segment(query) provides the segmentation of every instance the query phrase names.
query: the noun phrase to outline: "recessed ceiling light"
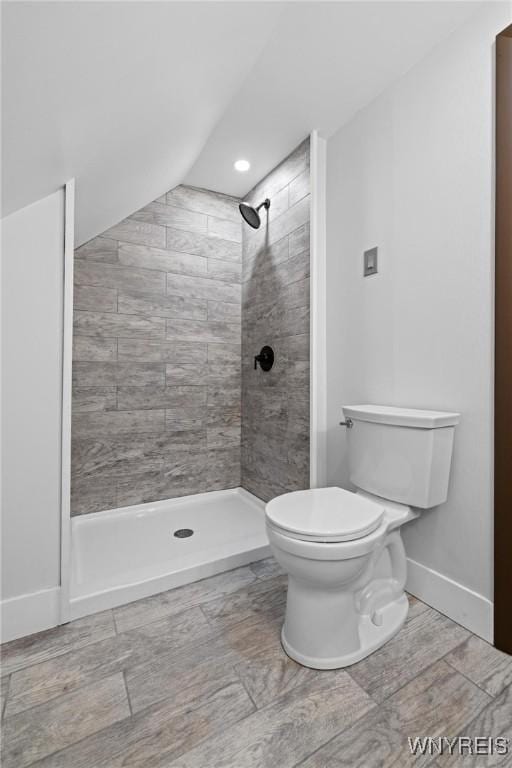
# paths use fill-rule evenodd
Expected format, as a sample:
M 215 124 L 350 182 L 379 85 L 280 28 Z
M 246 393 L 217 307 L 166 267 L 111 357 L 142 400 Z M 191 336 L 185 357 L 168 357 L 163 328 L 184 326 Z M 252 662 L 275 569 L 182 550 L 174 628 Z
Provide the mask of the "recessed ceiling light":
M 234 164 L 234 168 L 238 171 L 241 172 L 245 172 L 249 170 L 250 169 L 250 165 L 249 161 L 243 159 L 239 159 L 241 160 L 237 160 Z

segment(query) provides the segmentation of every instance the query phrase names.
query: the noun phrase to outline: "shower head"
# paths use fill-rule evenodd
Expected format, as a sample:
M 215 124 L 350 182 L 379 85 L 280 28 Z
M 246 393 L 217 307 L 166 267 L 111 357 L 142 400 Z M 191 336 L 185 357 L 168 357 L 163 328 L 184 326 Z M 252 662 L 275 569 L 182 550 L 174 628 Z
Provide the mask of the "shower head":
M 259 211 L 263 206 L 267 211 L 270 206 L 270 199 L 266 198 L 261 204 L 256 207 L 251 206 L 243 202 L 239 204 L 239 209 L 243 218 L 252 228 L 257 229 L 260 227 L 261 221 Z

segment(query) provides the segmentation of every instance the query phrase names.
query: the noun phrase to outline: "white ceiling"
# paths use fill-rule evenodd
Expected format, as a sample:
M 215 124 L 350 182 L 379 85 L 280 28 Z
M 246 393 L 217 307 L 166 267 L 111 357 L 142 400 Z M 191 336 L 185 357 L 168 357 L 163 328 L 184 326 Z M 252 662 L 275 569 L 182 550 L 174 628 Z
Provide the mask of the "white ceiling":
M 3 216 L 46 195 L 74 175 L 77 185 L 77 244 L 86 241 L 182 181 L 241 196 L 315 127 L 327 137 L 476 11 L 478 2 L 303 2 L 299 3 L 241 2 L 70 2 L 3 2 L 3 111 Z M 234 172 L 233 161 L 243 156 L 253 163 L 248 174 Z

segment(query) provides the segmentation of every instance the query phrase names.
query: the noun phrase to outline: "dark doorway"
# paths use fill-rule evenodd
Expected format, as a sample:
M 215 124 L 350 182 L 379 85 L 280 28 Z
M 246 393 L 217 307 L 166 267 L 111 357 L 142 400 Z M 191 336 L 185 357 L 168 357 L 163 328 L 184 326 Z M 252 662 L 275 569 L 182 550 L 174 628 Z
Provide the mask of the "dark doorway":
M 495 248 L 495 463 L 495 475 L 494 640 L 497 648 L 512 654 L 512 384 L 512 25 L 497 36 L 496 45 L 496 225 Z

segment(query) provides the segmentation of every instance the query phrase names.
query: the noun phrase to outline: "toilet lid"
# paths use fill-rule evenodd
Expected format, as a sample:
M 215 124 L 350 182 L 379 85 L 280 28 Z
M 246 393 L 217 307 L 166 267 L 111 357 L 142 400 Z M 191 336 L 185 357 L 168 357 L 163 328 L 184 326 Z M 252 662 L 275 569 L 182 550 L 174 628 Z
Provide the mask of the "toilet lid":
M 303 537 L 307 540 L 316 540 L 338 542 L 359 539 L 373 532 L 381 523 L 385 510 L 380 504 L 340 488 L 334 487 L 299 491 L 285 494 L 274 499 L 266 505 L 266 516 L 270 523 L 297 538 Z

